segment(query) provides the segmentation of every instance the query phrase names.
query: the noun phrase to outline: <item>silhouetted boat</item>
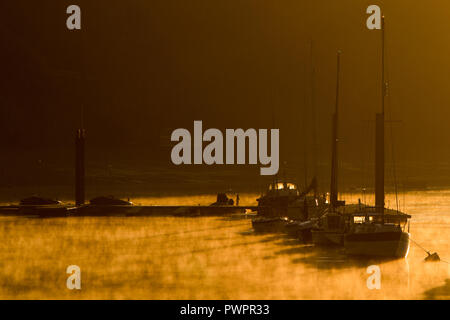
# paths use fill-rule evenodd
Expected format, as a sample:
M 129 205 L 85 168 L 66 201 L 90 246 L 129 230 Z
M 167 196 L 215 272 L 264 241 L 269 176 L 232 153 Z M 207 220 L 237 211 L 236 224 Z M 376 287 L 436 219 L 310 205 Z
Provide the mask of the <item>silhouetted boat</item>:
M 76 216 L 125 216 L 134 212 L 137 211 L 132 202 L 128 200 L 124 200 L 117 198 L 113 196 L 100 196 L 90 200 L 88 205 L 84 205 L 77 207 L 76 212 Z
M 33 216 L 44 217 L 63 217 L 67 215 L 68 211 L 67 207 L 63 206 L 60 201 L 41 197 L 33 196 L 21 200 L 18 207 L 17 207 L 19 215 Z
M 303 230 L 296 222 L 304 221 L 308 219 L 316 216 L 319 211 L 321 211 L 325 202 L 323 198 L 317 198 L 314 196 L 308 196 L 308 193 L 316 187 L 315 177 L 309 186 L 304 192 L 300 193 L 295 183 L 285 181 L 281 182 L 277 181 L 270 184 L 267 192 L 257 200 L 258 204 L 257 208 L 258 216 L 252 220 L 252 225 L 255 231 L 260 232 L 274 232 L 295 233 Z
M 45 198 L 34 196 L 26 198 L 25 198 L 21 200 L 19 205 L 22 206 L 42 206 L 47 205 L 45 206 L 54 205 L 61 205 L 61 202 L 57 200 L 53 200 L 48 198 Z
M 259 215 L 267 217 L 279 217 L 288 216 L 294 218 L 304 219 L 307 212 L 305 209 L 304 197 L 301 196 L 296 184 L 291 182 L 284 181 L 282 182 L 277 181 L 270 184 L 268 190 L 264 195 L 257 199 L 258 205 L 257 211 Z
M 326 212 L 319 222 L 320 229 L 312 230 L 312 239 L 314 244 L 320 246 L 330 246 L 335 245 L 344 247 L 347 254 L 351 255 L 370 256 L 397 257 L 403 257 L 408 254 L 409 246 L 409 219 L 411 216 L 395 210 L 385 208 L 382 214 L 377 208 L 361 204 L 353 204 L 339 207 L 332 212 Z
M 321 215 L 317 224 L 318 228 L 311 231 L 312 242 L 317 246 L 328 245 L 343 245 L 343 237 L 344 227 L 342 215 L 338 210 L 338 208 L 346 204 L 338 199 L 338 141 L 339 100 L 340 70 L 340 58 L 341 52 L 338 50 L 337 55 L 336 91 L 335 102 L 335 109 L 332 118 L 332 132 L 331 155 L 331 170 L 329 206 Z
M 349 220 L 348 230 L 344 236 L 344 245 L 346 253 L 352 255 L 390 257 L 405 257 L 408 255 L 410 243 L 409 236 L 409 219 L 412 216 L 392 210 L 384 209 L 385 211 L 381 212 L 375 207 L 365 207 L 364 209 L 353 214 Z
M 217 196 L 216 202 L 212 203 L 211 206 L 233 206 L 234 204 L 234 200 L 228 197 L 226 193 L 218 193 Z
M 299 240 L 304 243 L 310 243 L 312 240 L 312 232 L 318 229 L 318 218 L 313 217 L 305 221 L 293 220 L 289 221 L 285 226 L 285 232 L 290 236 Z
M 335 210 L 327 210 L 322 217 L 320 217 L 317 224 L 317 228 L 311 231 L 311 238 L 314 245 L 319 246 L 325 246 L 344 245 L 344 236 L 346 229 L 345 220 L 342 214 Z
M 356 205 L 341 205 L 337 199 L 337 123 L 338 100 L 336 100 L 336 110 L 333 119 L 333 134 L 332 179 L 330 197 L 330 208 L 320 220 L 321 230 L 313 231 L 313 241 L 316 245 L 331 244 L 343 245 L 347 254 L 361 256 L 398 258 L 407 256 L 410 244 L 409 229 L 409 220 L 411 216 L 399 211 L 385 208 L 384 175 L 385 156 L 384 126 L 385 119 L 384 114 L 385 83 L 384 72 L 384 17 L 382 17 L 382 101 L 382 112 L 376 114 L 375 169 L 375 208 L 360 203 Z M 339 82 L 339 53 L 338 55 L 338 84 Z
M 381 112 L 376 114 L 375 169 L 375 207 L 372 208 L 365 206 L 358 212 L 352 214 L 349 227 L 344 237 L 344 246 L 347 254 L 356 255 L 372 256 L 395 257 L 406 257 L 409 251 L 410 242 L 409 231 L 409 219 L 411 216 L 400 212 L 397 210 L 390 210 L 385 208 L 384 180 L 385 170 L 385 137 L 385 108 L 384 103 L 386 92 L 386 88 L 384 64 L 384 39 L 385 21 L 383 15 L 381 28 L 382 42 L 382 82 L 381 91 L 382 95 L 381 104 Z

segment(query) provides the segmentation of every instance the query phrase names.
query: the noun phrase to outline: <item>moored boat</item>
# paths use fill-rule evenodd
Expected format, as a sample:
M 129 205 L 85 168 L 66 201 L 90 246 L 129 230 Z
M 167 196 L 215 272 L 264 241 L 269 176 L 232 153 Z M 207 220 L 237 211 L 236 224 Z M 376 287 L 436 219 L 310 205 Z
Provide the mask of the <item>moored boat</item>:
M 68 208 L 61 203 L 60 201 L 36 196 L 32 196 L 21 200 L 17 208 L 18 215 L 26 216 L 47 217 L 65 217 L 68 213 Z
M 407 257 L 410 245 L 409 224 L 409 220 L 411 216 L 397 211 L 385 209 L 385 213 L 381 213 L 374 208 L 367 207 L 362 211 L 352 214 L 349 223 L 348 230 L 345 234 L 344 239 L 344 246 L 346 253 L 350 255 L 367 256 L 390 257 L 398 258 Z
M 300 234 L 305 232 L 310 232 L 309 226 L 303 226 L 298 223 L 305 221 L 309 218 L 315 217 L 319 211 L 323 209 L 325 202 L 323 198 L 312 196 L 308 196 L 308 193 L 315 188 L 315 180 L 314 178 L 309 187 L 300 193 L 295 183 L 289 182 L 275 182 L 269 185 L 269 188 L 265 195 L 257 199 L 258 205 L 256 209 L 258 214 L 252 221 L 252 225 L 255 231 L 260 232 L 279 232 L 295 234 Z M 305 238 L 310 237 L 306 234 Z
M 318 224 L 319 228 L 315 230 L 312 230 L 312 241 L 316 246 L 341 245 L 343 244 L 343 238 L 345 230 L 345 222 L 344 218 L 339 210 L 342 206 L 345 206 L 345 202 L 338 200 L 338 140 L 339 100 L 340 68 L 340 59 L 341 53 L 339 50 L 337 53 L 336 85 L 335 108 L 332 118 L 332 132 L 331 155 L 331 168 L 330 191 L 329 203 L 328 207 L 325 211 L 319 218 Z
M 136 209 L 131 201 L 127 200 L 123 200 L 112 196 L 100 196 L 90 200 L 89 204 L 80 206 L 76 209 L 75 215 L 80 216 L 125 216 L 136 211 Z
M 384 60 L 385 53 L 384 44 L 385 20 L 383 15 L 381 23 L 381 38 L 382 50 L 381 55 L 382 59 L 381 72 L 381 112 L 376 114 L 375 133 L 375 208 L 364 207 L 352 215 L 352 219 L 349 220 L 349 228 L 344 237 L 344 246 L 347 254 L 353 255 L 357 255 L 400 258 L 408 255 L 410 243 L 409 230 L 409 220 L 411 216 L 396 210 L 392 210 L 385 208 L 385 192 L 384 188 L 385 178 L 385 100 L 387 84 L 385 79 Z
M 318 225 L 320 226 L 316 229 L 311 231 L 311 238 L 313 243 L 317 246 L 328 246 L 343 245 L 344 234 L 345 230 L 345 226 L 343 217 L 337 213 L 331 212 L 320 219 Z
M 408 256 L 410 243 L 409 226 L 409 220 L 411 216 L 396 210 L 385 208 L 385 192 L 384 188 L 385 178 L 385 139 L 385 110 L 384 103 L 386 91 L 386 84 L 384 74 L 384 17 L 382 17 L 382 87 L 381 112 L 376 114 L 375 133 L 375 207 L 370 207 L 360 203 L 356 205 L 340 205 L 337 199 L 337 140 L 337 110 L 338 101 L 336 97 L 336 109 L 333 119 L 332 173 L 330 199 L 330 211 L 321 218 L 323 229 L 313 233 L 313 240 L 315 244 L 327 244 L 334 243 L 343 245 L 345 252 L 349 255 L 392 258 L 399 258 Z M 338 54 L 338 85 L 339 83 L 339 52 Z M 337 94 L 339 90 L 339 86 L 337 86 Z
M 312 232 L 318 229 L 318 218 L 312 218 L 306 221 L 292 220 L 287 223 L 285 227 L 285 232 L 290 236 L 299 240 L 304 243 L 310 243 L 312 240 Z

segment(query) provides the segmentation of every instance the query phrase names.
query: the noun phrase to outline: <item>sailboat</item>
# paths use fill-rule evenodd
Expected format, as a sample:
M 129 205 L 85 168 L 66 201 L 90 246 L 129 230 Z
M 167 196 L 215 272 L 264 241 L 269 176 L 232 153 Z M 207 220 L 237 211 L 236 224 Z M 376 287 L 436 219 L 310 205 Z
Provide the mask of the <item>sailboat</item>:
M 282 232 L 292 236 L 297 237 L 306 242 L 310 240 L 310 232 L 312 225 L 309 219 L 314 219 L 321 214 L 326 206 L 325 198 L 318 195 L 317 170 L 317 151 L 315 129 L 315 116 L 313 116 L 312 122 L 314 127 L 313 132 L 313 141 L 314 149 L 311 151 L 314 158 L 314 175 L 308 185 L 307 181 L 308 179 L 306 172 L 306 159 L 305 162 L 305 188 L 301 191 L 296 183 L 290 179 L 286 179 L 286 174 L 280 181 L 277 176 L 270 184 L 264 195 L 257 199 L 258 205 L 256 210 L 259 216 L 252 220 L 252 226 L 255 231 L 260 232 Z M 313 100 L 314 96 L 313 84 L 314 69 L 312 69 L 311 105 L 312 111 L 314 111 L 314 104 Z M 312 41 L 311 43 L 311 66 L 312 65 Z
M 375 207 L 362 206 L 351 215 L 350 223 L 344 237 L 344 247 L 347 254 L 354 255 L 372 256 L 395 257 L 407 257 L 410 245 L 409 224 L 410 215 L 398 211 L 385 208 L 384 176 L 385 152 L 384 126 L 385 122 L 385 104 L 386 88 L 384 64 L 385 56 L 385 35 L 384 37 L 385 28 L 384 15 L 381 22 L 382 48 L 382 66 L 381 107 L 381 112 L 376 114 L 375 155 Z
M 373 207 L 360 203 L 352 205 L 348 205 L 338 200 L 337 179 L 338 166 L 337 157 L 337 143 L 339 80 L 339 60 L 340 53 L 338 53 L 338 71 L 335 112 L 333 118 L 332 164 L 331 172 L 330 205 L 327 211 L 319 220 L 320 229 L 312 231 L 312 239 L 315 245 L 342 245 L 348 255 L 394 258 L 404 257 L 408 255 L 410 243 L 409 232 L 409 220 L 411 216 L 400 211 L 385 208 L 384 177 L 384 166 L 385 162 L 384 149 L 384 124 L 385 120 L 384 107 L 385 92 L 384 61 L 384 17 L 382 17 L 382 91 L 381 112 L 376 114 L 375 169 L 375 206 Z
M 311 230 L 312 236 L 312 242 L 316 245 L 343 245 L 345 228 L 344 216 L 338 211 L 339 207 L 345 205 L 345 202 L 338 200 L 338 135 L 339 95 L 340 73 L 340 63 L 341 51 L 337 51 L 337 58 L 336 88 L 335 105 L 335 109 L 332 118 L 332 145 L 331 175 L 330 192 L 329 205 L 321 217 L 318 218 L 316 229 Z

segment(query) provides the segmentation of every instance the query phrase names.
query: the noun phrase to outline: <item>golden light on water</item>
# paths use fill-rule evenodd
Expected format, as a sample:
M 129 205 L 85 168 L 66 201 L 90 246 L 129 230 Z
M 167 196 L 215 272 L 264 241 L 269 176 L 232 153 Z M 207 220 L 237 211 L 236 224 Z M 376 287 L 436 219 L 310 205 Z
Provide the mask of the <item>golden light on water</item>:
M 257 235 L 252 232 L 250 220 L 221 217 L 145 217 L 141 218 L 121 217 L 33 219 L 29 218 L 0 217 L 0 299 L 223 299 L 403 299 L 450 298 L 450 270 L 447 262 L 424 263 L 425 252 L 412 243 L 408 258 L 393 261 L 357 260 L 348 259 L 340 250 L 321 250 L 278 235 Z M 412 215 L 411 237 L 427 249 L 438 252 L 442 259 L 450 261 L 450 219 L 447 213 L 450 208 L 450 190 L 409 193 L 405 195 L 406 212 Z M 196 197 L 179 197 L 133 199 L 135 203 L 152 204 L 164 203 L 185 204 L 188 199 L 194 204 L 215 202 L 215 195 L 203 195 Z M 66 288 L 66 267 L 73 264 L 81 267 L 82 289 L 71 291 Z M 367 276 L 366 269 L 371 263 L 381 266 L 381 290 L 369 290 L 366 285 Z M 252 205 L 256 195 L 241 194 L 241 201 Z M 347 199 L 356 195 L 344 194 Z

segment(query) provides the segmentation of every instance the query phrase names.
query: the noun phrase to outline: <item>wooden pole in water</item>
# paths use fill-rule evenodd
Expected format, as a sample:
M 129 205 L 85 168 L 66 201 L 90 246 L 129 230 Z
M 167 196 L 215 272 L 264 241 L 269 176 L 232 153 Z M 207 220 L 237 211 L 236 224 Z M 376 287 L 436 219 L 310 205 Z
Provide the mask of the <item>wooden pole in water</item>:
M 82 206 L 85 202 L 85 162 L 84 164 L 85 156 L 85 129 L 78 129 L 75 140 L 75 147 L 76 151 L 75 162 L 75 202 L 76 206 Z

